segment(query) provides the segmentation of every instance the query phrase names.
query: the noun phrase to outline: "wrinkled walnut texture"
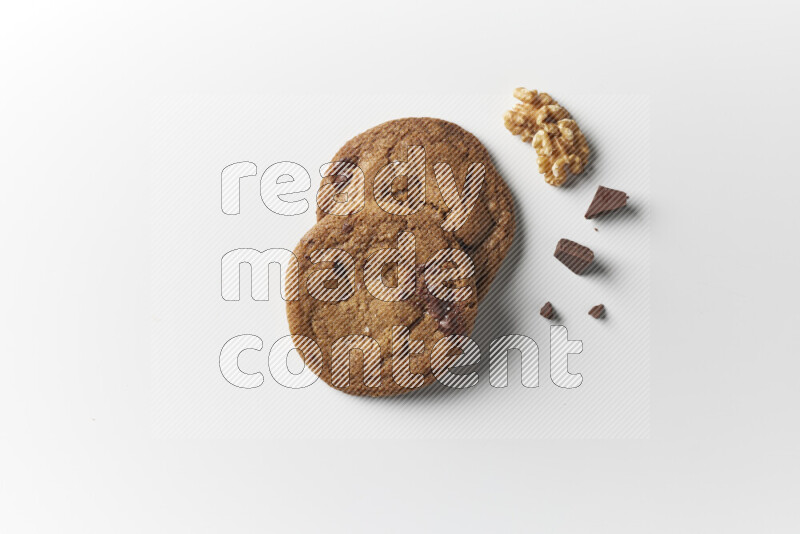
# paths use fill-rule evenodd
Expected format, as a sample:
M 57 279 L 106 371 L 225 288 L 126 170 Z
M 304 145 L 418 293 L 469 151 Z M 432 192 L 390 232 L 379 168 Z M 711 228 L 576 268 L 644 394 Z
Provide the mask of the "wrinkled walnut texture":
M 519 135 L 524 142 L 531 142 L 537 154 L 538 169 L 548 183 L 555 186 L 562 186 L 570 174 L 580 174 L 585 167 L 590 153 L 586 139 L 575 121 L 571 119 L 569 113 L 562 107 L 547 93 L 540 93 L 520 87 L 514 90 L 514 97 L 521 101 L 504 115 L 505 127 L 514 135 Z

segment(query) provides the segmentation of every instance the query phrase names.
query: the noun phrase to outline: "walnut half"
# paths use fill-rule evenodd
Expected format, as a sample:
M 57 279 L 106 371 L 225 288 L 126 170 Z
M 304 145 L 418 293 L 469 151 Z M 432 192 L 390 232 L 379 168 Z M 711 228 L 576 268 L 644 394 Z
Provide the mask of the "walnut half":
M 540 93 L 520 87 L 514 90 L 514 97 L 521 101 L 504 114 L 505 127 L 513 134 L 520 136 L 524 142 L 531 142 L 537 154 L 538 169 L 548 183 L 555 186 L 561 186 L 566 180 L 569 174 L 580 174 L 585 167 L 590 153 L 586 139 L 575 121 L 571 119 L 569 113 L 562 107 L 547 93 Z

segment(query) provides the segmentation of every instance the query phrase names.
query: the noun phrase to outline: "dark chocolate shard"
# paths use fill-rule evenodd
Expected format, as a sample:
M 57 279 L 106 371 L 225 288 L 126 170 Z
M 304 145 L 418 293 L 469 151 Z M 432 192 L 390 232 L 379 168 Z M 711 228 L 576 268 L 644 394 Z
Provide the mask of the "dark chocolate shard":
M 540 313 L 541 316 L 547 319 L 551 319 L 554 315 L 554 311 L 551 303 L 549 301 L 541 308 Z
M 599 304 L 591 308 L 591 309 L 588 314 L 597 319 L 604 315 L 604 311 L 605 313 L 605 308 L 603 304 Z
M 605 186 L 599 186 L 591 203 L 585 215 L 585 219 L 592 219 L 599 215 L 622 208 L 627 204 L 628 195 L 625 192 L 604 187 Z
M 554 256 L 572 271 L 580 275 L 590 266 L 594 259 L 594 254 L 590 249 L 575 242 L 565 239 L 561 239 L 558 243 Z

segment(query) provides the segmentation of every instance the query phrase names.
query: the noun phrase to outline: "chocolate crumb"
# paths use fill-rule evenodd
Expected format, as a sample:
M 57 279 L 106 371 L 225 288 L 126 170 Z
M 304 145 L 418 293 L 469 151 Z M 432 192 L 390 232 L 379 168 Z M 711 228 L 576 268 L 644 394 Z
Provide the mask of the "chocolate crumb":
M 619 209 L 626 205 L 628 197 L 625 192 L 604 187 L 605 186 L 599 186 L 591 203 L 585 215 L 585 219 L 591 219 L 599 215 Z
M 604 315 L 605 309 L 604 305 L 602 303 L 591 308 L 591 309 L 588 314 L 597 319 Z
M 551 303 L 549 301 L 541 308 L 540 313 L 541 316 L 547 319 L 551 319 L 554 315 L 554 311 Z
M 345 234 L 350 233 L 353 229 L 354 228 L 352 224 L 352 223 L 345 221 L 342 225 L 342 232 Z
M 558 243 L 554 256 L 576 274 L 580 275 L 590 266 L 594 259 L 594 254 L 589 248 L 567 239 L 561 239 Z
M 598 232 L 599 231 L 598 228 L 597 229 L 595 226 L 594 231 Z

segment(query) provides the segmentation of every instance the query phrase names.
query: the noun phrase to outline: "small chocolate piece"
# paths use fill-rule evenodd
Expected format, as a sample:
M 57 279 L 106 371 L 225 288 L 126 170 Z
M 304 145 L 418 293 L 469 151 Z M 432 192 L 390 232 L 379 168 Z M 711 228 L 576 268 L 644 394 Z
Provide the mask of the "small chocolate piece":
M 597 319 L 601 317 L 604 313 L 605 309 L 603 304 L 599 304 L 591 308 L 591 309 L 588 314 Z
M 345 221 L 342 225 L 342 233 L 346 234 L 350 233 L 353 229 L 354 228 L 352 223 Z
M 627 202 L 628 197 L 625 192 L 604 187 L 605 186 L 599 186 L 591 203 L 585 215 L 585 219 L 591 219 L 601 214 L 616 210 L 625 206 Z
M 588 248 L 570 240 L 566 239 L 561 239 L 558 243 L 554 256 L 576 274 L 580 275 L 590 266 L 594 259 L 594 253 Z
M 541 308 L 540 313 L 541 316 L 547 319 L 551 319 L 554 315 L 554 311 L 551 303 L 549 301 Z

